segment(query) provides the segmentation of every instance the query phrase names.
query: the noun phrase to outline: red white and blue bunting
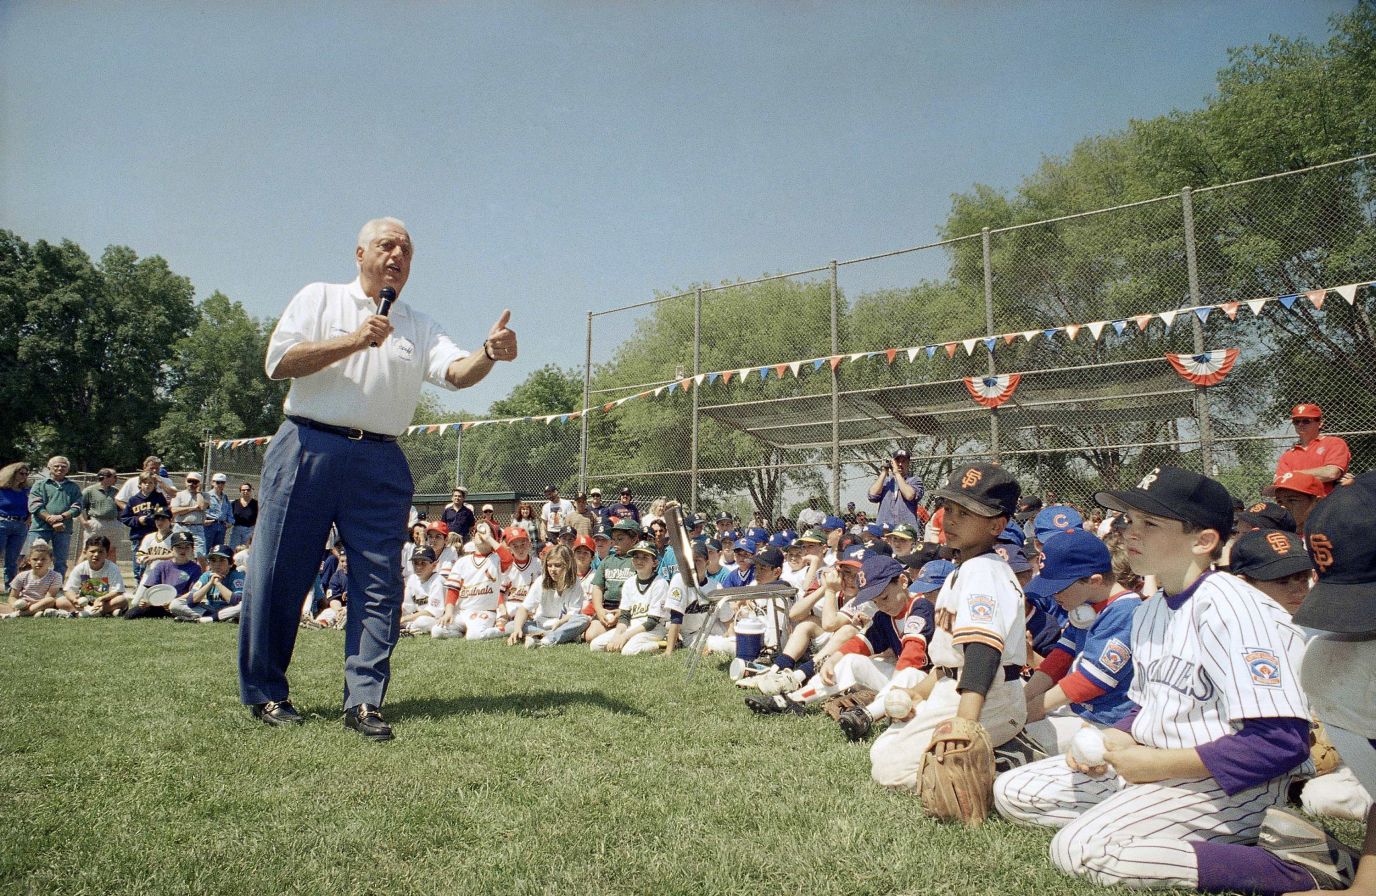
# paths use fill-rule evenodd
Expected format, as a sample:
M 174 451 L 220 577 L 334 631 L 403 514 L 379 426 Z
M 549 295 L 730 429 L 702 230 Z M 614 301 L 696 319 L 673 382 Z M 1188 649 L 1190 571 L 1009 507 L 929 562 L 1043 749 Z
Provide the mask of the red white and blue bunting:
M 1013 395 L 1021 379 L 1020 372 L 980 378 L 965 378 L 964 383 L 973 400 L 987 408 L 993 409 L 1002 405 Z
M 1180 354 L 1167 354 L 1166 359 L 1181 377 L 1198 387 L 1209 387 L 1221 382 L 1233 369 L 1239 357 L 1239 350 L 1235 348 L 1215 350 L 1196 355 Z

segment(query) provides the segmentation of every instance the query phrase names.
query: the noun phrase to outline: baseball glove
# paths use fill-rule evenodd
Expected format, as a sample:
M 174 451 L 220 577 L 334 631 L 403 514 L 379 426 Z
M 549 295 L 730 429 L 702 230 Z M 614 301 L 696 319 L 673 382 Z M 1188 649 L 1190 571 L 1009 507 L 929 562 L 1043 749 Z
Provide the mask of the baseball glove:
M 1311 748 L 1311 758 L 1316 768 L 1315 777 L 1330 773 L 1339 767 L 1343 761 L 1337 749 L 1327 737 L 1325 728 L 1321 722 L 1314 721 L 1312 725 L 1310 734 Z
M 824 702 L 822 709 L 833 721 L 839 721 L 842 713 L 847 709 L 854 707 L 864 708 L 876 698 L 877 694 L 874 690 L 858 685 L 853 685 L 839 692 Z
M 924 813 L 940 820 L 958 820 L 969 826 L 977 826 L 990 814 L 993 798 L 994 762 L 992 746 L 987 732 L 979 723 L 955 717 L 942 722 L 936 729 L 930 743 L 922 758 L 918 775 L 920 792 Z

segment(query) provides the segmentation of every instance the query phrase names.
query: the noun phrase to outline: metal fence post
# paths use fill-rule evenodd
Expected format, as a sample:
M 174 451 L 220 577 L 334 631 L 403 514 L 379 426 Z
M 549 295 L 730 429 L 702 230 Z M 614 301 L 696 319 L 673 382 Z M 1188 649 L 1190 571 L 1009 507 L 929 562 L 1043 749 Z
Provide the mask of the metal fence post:
M 836 364 L 831 364 L 831 416 L 832 431 L 831 436 L 832 460 L 832 511 L 839 513 L 840 509 L 841 465 L 839 441 L 839 378 Z M 830 352 L 833 357 L 839 353 L 838 316 L 838 264 L 836 260 L 832 260 L 829 265 L 830 293 Z
M 456 487 L 462 487 L 464 484 L 461 459 L 462 443 L 462 423 L 455 426 L 456 442 L 455 465 L 455 483 Z
M 1181 190 L 1183 225 L 1190 299 L 1192 306 L 1202 305 L 1198 276 L 1192 197 L 1192 188 L 1186 187 Z M 1195 408 L 1199 431 L 1201 472 L 1211 476 L 1216 474 L 1213 458 L 1213 435 L 1206 387 L 1196 387 L 1194 397 Z M 1194 352 L 1199 355 L 1205 351 L 1203 323 L 1197 314 L 1191 311 L 1191 318 Z
M 694 381 L 691 390 L 691 416 L 690 461 L 691 466 L 689 498 L 689 506 L 695 513 L 698 506 L 699 482 L 699 458 L 698 454 L 699 436 L 699 385 L 696 378 L 700 373 L 701 350 L 702 287 L 695 289 L 693 328 L 693 355 L 692 374 Z
M 984 227 L 981 232 L 982 240 L 985 315 L 986 319 L 986 338 L 995 337 L 991 253 L 991 237 L 989 227 Z M 1000 441 L 999 412 L 997 408 L 990 408 L 990 443 L 992 460 L 996 462 L 1000 460 Z M 989 348 L 987 355 L 987 369 L 989 377 L 996 374 L 996 365 L 993 348 Z
M 580 443 L 579 491 L 586 493 L 588 486 L 589 422 L 589 413 L 591 389 L 593 330 L 593 312 L 588 310 L 586 328 L 585 368 L 583 397 L 583 409 L 580 419 L 581 426 Z

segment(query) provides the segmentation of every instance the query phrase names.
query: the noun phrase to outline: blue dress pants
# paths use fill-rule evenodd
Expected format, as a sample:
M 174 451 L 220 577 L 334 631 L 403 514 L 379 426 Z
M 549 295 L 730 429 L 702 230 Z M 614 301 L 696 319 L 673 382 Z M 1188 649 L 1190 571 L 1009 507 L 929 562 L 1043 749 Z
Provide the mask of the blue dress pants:
M 400 557 L 414 486 L 404 455 L 397 444 L 349 438 L 299 426 L 288 419 L 273 438 L 264 461 L 258 517 L 240 617 L 239 669 L 241 702 L 248 704 L 285 700 L 289 694 L 286 671 L 294 648 L 303 602 L 313 585 L 331 525 L 336 525 L 348 556 L 348 608 L 345 635 L 344 707 L 383 704 L 390 673 L 390 656 L 398 638 L 403 588 Z

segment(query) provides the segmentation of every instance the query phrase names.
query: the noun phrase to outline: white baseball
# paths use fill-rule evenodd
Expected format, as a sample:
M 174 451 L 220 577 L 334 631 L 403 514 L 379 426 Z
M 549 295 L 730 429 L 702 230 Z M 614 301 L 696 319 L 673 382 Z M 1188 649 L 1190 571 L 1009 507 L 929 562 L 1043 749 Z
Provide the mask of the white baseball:
M 906 690 L 899 688 L 892 688 L 887 693 L 884 700 L 884 706 L 885 714 L 891 719 L 897 721 L 905 720 L 912 714 L 914 706 L 913 699 Z
M 1092 626 L 1097 617 L 1095 610 L 1088 604 L 1082 604 L 1077 606 L 1068 612 L 1068 621 L 1077 628 L 1086 629 Z
M 1093 728 L 1084 728 L 1075 734 L 1070 746 L 1071 755 L 1081 764 L 1087 766 L 1098 766 L 1104 764 L 1105 748 L 1105 742 L 1101 732 Z

